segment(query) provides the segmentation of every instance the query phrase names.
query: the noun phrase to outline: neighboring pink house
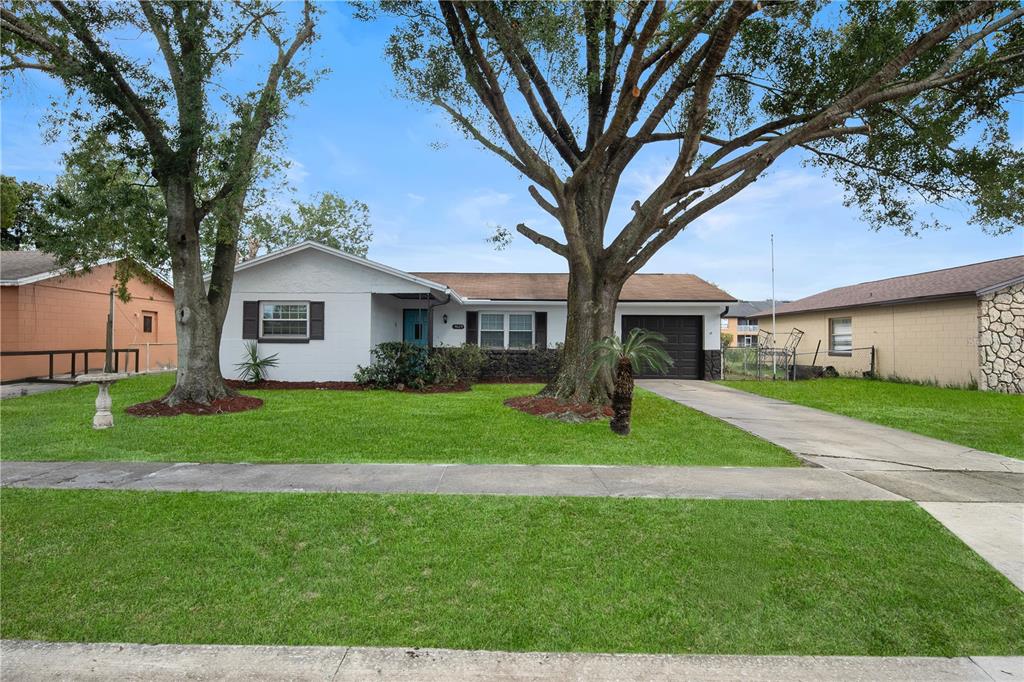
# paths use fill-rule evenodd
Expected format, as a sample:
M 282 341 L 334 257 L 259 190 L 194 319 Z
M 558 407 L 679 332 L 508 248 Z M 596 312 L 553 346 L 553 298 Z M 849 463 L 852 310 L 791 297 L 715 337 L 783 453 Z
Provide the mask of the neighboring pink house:
M 115 262 L 95 266 L 90 271 L 69 275 L 57 268 L 53 255 L 37 251 L 2 251 L 0 255 L 0 351 L 35 351 L 101 349 L 105 347 L 105 327 L 111 286 L 115 286 Z M 174 366 L 176 357 L 173 291 L 168 284 L 155 277 L 146 281 L 136 278 L 129 282 L 130 301 L 124 302 L 115 297 L 114 347 L 139 349 L 140 371 Z M 48 376 L 50 359 L 46 356 L 0 356 L 0 380 L 7 381 Z M 54 355 L 54 374 L 65 374 L 71 371 L 71 356 L 67 354 Z M 88 359 L 90 370 L 102 369 L 103 353 L 92 353 Z M 75 357 L 77 373 L 85 370 L 85 357 L 80 353 Z M 134 371 L 134 359 L 128 367 Z

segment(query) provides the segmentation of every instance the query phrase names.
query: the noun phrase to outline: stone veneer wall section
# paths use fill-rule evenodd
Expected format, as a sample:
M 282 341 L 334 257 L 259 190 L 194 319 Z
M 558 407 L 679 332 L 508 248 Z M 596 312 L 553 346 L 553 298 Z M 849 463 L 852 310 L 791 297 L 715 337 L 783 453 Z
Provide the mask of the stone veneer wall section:
M 485 380 L 509 381 L 518 380 L 531 380 L 546 381 L 554 377 L 557 370 L 560 354 L 560 349 L 541 349 L 537 348 L 526 350 L 502 350 L 490 349 L 486 350 L 486 360 L 480 376 Z
M 704 372 L 703 379 L 708 381 L 722 379 L 722 351 L 718 350 L 704 350 Z
M 1007 393 L 1024 393 L 1024 281 L 981 296 L 978 303 L 979 339 L 979 388 Z

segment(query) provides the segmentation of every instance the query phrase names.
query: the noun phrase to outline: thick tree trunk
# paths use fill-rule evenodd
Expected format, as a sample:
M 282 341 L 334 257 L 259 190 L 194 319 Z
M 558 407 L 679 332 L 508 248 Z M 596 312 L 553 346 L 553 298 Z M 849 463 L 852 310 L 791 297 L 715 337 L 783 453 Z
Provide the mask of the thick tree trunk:
M 567 308 L 568 314 L 565 341 L 562 351 L 558 373 L 543 390 L 542 394 L 555 396 L 566 400 L 599 404 L 608 404 L 611 398 L 612 378 L 609 372 L 603 371 L 592 377 L 592 344 L 614 333 L 615 309 L 623 283 L 589 277 L 584 273 L 570 272 Z
M 178 366 L 175 386 L 164 399 L 170 406 L 185 401 L 205 403 L 237 394 L 224 384 L 219 361 L 219 347 L 226 305 L 212 305 L 207 295 L 200 255 L 199 228 L 193 193 L 187 182 L 171 183 L 165 193 L 168 215 L 168 238 L 171 254 L 174 290 Z M 229 291 L 224 294 L 225 301 L 229 295 Z
M 613 415 L 610 425 L 612 431 L 619 435 L 629 435 L 631 428 L 631 413 L 634 384 L 633 369 L 631 361 L 627 358 L 620 358 L 616 372 L 612 397 L 612 405 Z

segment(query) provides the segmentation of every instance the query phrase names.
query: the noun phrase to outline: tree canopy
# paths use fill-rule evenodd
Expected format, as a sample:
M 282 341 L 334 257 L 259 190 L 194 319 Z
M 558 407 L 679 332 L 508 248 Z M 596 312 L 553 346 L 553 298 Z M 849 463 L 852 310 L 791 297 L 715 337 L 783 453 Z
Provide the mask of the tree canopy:
M 909 233 L 932 222 L 927 206 L 953 200 L 970 206 L 973 221 L 995 233 L 1022 225 L 1024 154 L 1009 140 L 1007 104 L 1024 86 L 1024 11 L 1017 2 L 626 2 L 382 3 L 380 10 L 402 17 L 386 48 L 402 95 L 444 110 L 459 129 L 528 177 L 543 208 L 557 207 L 589 175 L 617 176 L 647 145 L 671 145 L 678 153 L 664 184 L 648 197 L 639 197 L 638 218 L 623 227 L 621 244 L 664 243 L 694 219 L 745 186 L 787 150 L 802 149 L 810 162 L 832 176 L 873 227 L 892 226 Z M 610 179 L 600 202 L 606 209 L 618 184 Z M 565 249 L 522 228 L 527 236 L 559 252 Z M 651 213 L 661 218 L 654 227 L 640 226 Z M 376 15 L 376 5 L 363 5 L 361 17 Z
M 384 12 L 398 19 L 386 49 L 401 95 L 442 110 L 464 134 L 527 177 L 531 196 L 561 226 L 561 234 L 546 234 L 520 223 L 517 232 L 567 259 L 570 277 L 566 352 L 561 371 L 548 389 L 575 399 L 602 392 L 586 387 L 586 347 L 609 334 L 621 285 L 689 225 L 754 182 L 787 153 L 801 154 L 844 189 L 847 203 L 858 206 L 871 227 L 891 226 L 909 234 L 934 223 L 936 205 L 967 206 L 973 222 L 995 234 L 1024 225 L 1024 155 L 1010 140 L 1008 105 L 1024 88 L 1024 8 L 1017 2 L 878 1 L 808 2 L 596 0 L 592 2 L 388 2 L 360 5 L 359 16 L 369 20 Z M 647 196 L 620 197 L 619 182 L 625 170 L 657 150 L 671 161 L 663 179 Z M 615 199 L 631 204 L 632 213 L 622 224 L 608 225 Z
M 176 2 L 160 1 L 74 3 L 12 0 L 0 6 L 0 70 L 9 73 L 42 72 L 63 84 L 67 98 L 52 105 L 50 129 L 64 131 L 76 147 L 96 139 L 110 145 L 129 178 L 138 175 L 153 179 L 162 196 L 166 219 L 164 239 L 173 272 L 178 353 L 177 383 L 166 399 L 171 405 L 187 399 L 204 403 L 229 395 L 219 368 L 219 338 L 230 297 L 240 228 L 262 153 L 278 147 L 288 103 L 302 97 L 313 87 L 320 73 L 306 64 L 306 49 L 316 37 L 316 7 L 308 0 L 301 5 L 252 0 Z M 266 66 L 244 70 L 257 76 L 252 83 L 231 70 L 243 55 Z M 205 235 L 212 235 L 212 257 L 204 258 Z

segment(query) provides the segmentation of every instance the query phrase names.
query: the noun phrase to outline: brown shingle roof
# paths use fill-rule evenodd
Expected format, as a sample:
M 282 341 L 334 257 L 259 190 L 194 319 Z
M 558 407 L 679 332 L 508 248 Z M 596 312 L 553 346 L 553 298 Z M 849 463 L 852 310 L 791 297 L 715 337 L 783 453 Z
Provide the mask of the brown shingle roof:
M 464 298 L 494 300 L 566 300 L 568 285 L 568 275 L 561 273 L 469 273 L 447 272 L 417 272 L 411 274 L 432 281 L 444 284 Z M 733 302 L 735 298 L 719 288 L 692 274 L 635 274 L 627 280 L 619 299 L 623 301 L 710 301 Z
M 980 290 L 1024 277 L 1024 255 L 916 274 L 895 277 L 832 289 L 777 307 L 776 314 L 823 310 L 961 296 L 974 296 Z
M 1 251 L 0 256 L 0 280 L 16 280 L 57 270 L 55 259 L 53 255 L 39 251 Z

